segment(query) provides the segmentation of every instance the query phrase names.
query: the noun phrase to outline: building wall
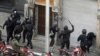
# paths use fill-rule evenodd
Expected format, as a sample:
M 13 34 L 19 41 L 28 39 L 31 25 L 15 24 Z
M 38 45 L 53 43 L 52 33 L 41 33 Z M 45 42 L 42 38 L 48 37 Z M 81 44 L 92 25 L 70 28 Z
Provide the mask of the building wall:
M 63 0 L 63 26 L 66 25 L 68 25 L 69 29 L 71 29 L 71 27 L 68 21 L 67 22 L 67 18 L 70 20 L 75 27 L 75 31 L 71 34 L 71 39 L 70 37 L 71 41 L 71 45 L 76 45 L 78 43 L 77 40 L 78 37 L 81 33 L 82 29 L 85 29 L 83 28 L 87 29 L 88 32 L 92 31 L 92 32 L 96 33 L 96 28 L 97 14 L 97 6 L 96 1 L 88 0 Z
M 26 2 L 26 0 L 15 0 L 15 5 L 16 3 L 15 7 L 19 10 L 24 10 L 24 5 Z

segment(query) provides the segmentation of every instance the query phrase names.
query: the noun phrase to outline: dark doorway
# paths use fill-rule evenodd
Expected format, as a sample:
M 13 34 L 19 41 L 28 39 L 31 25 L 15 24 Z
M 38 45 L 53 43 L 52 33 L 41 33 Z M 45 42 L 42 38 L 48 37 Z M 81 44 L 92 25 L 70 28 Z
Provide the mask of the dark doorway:
M 45 6 L 42 6 L 38 5 L 38 34 L 43 35 L 45 34 Z M 52 8 L 50 8 L 50 27 L 52 24 Z

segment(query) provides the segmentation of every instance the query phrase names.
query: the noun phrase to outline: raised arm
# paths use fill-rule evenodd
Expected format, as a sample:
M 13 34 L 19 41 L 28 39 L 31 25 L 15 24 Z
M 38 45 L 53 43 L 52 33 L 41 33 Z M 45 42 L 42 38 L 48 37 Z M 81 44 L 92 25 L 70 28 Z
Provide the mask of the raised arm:
M 78 41 L 82 40 L 81 39 L 81 35 L 80 35 L 77 40 Z
M 70 25 L 72 26 L 72 30 L 70 30 L 71 34 L 74 30 L 74 25 Z
M 3 30 L 4 28 L 7 24 L 7 21 L 5 21 L 5 23 L 3 25 Z

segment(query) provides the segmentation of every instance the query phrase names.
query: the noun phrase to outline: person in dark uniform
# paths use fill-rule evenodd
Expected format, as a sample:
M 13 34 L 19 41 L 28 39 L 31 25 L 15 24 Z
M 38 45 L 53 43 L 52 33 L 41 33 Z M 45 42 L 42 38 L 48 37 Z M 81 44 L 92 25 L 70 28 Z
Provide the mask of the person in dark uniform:
M 23 30 L 23 43 L 25 43 L 25 39 L 27 38 L 25 38 L 27 31 L 25 28 L 25 25 L 29 23 L 28 22 L 29 18 L 25 18 L 25 19 L 22 24 Z
M 93 44 L 93 40 L 94 40 L 96 36 L 93 32 L 89 32 L 87 35 L 87 42 L 88 40 L 87 48 L 88 54 L 90 52 L 90 48 Z
M 26 37 L 28 42 L 27 45 L 27 46 L 31 46 L 29 47 L 33 48 L 32 43 L 31 39 L 32 41 L 33 30 L 33 24 L 32 24 L 30 19 L 28 19 L 27 22 L 27 24 L 25 24 L 26 33 L 25 37 Z
M 20 14 L 18 13 L 16 8 L 15 7 L 12 11 L 12 12 L 10 16 L 12 18 L 12 22 L 11 29 L 12 27 L 11 32 L 13 34 L 14 29 L 17 24 L 17 21 L 21 19 Z
M 77 41 L 80 41 L 80 46 L 83 52 L 86 53 L 86 50 L 87 46 L 86 48 L 87 42 L 87 36 L 86 35 L 87 31 L 88 30 L 84 29 L 83 28 L 82 33 L 78 38 Z
M 54 47 L 53 46 L 55 42 L 55 35 L 57 31 L 58 33 L 57 24 L 56 24 L 50 28 L 50 33 L 52 33 L 50 36 L 51 40 L 50 45 L 50 47 Z
M 6 25 L 7 37 L 7 44 L 9 44 L 9 40 L 12 36 L 13 39 L 12 33 L 11 29 L 12 30 L 11 24 L 12 26 L 12 21 L 11 17 L 8 17 L 8 20 L 6 20 L 3 26 L 3 30 Z
M 20 35 L 19 40 L 20 42 L 21 37 L 21 33 L 23 29 L 21 25 L 21 21 L 19 20 L 17 20 L 16 25 L 13 32 L 15 37 L 15 35 Z
M 70 45 L 70 34 L 74 31 L 74 27 L 71 23 L 72 29 L 73 30 L 69 30 L 67 26 L 64 26 L 64 30 L 60 33 L 59 37 L 61 38 L 62 35 L 62 41 L 61 48 L 62 50 L 65 46 L 66 44 L 66 48 L 69 49 Z

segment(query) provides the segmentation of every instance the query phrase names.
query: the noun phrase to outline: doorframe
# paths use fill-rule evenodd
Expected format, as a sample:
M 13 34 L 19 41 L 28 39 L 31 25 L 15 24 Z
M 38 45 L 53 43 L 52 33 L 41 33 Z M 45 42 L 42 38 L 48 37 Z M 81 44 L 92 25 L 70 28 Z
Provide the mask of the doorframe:
M 38 5 L 35 5 L 35 31 L 36 29 L 35 34 L 36 32 L 35 36 L 39 35 L 38 34 Z

